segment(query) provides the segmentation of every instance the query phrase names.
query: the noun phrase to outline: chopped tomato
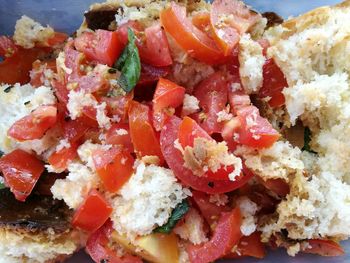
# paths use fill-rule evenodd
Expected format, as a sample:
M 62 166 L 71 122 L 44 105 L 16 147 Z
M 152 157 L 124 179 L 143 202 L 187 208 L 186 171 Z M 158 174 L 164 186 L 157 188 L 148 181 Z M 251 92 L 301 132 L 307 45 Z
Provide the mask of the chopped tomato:
M 202 192 L 198 191 L 192 191 L 192 197 L 194 201 L 194 202 L 198 207 L 200 211 L 204 218 L 211 228 L 213 230 L 214 230 L 220 217 L 223 212 L 228 212 L 232 209 L 231 208 L 225 205 L 221 206 L 219 206 L 209 201 L 210 197 L 206 194 Z
M 106 96 L 98 98 L 99 103 L 100 102 L 105 102 L 106 104 L 107 114 L 112 118 L 119 117 L 122 121 L 126 121 L 128 113 L 128 109 L 131 102 L 134 96 L 134 92 L 131 92 L 123 96 L 121 94 L 120 96 L 106 97 Z
M 263 185 L 268 189 L 270 190 L 276 194 L 281 197 L 286 197 L 289 193 L 290 192 L 290 188 L 288 184 L 285 180 L 279 178 L 277 179 L 269 179 L 265 181 L 263 180 L 261 180 Z
M 241 213 L 238 207 L 231 212 L 223 213 L 222 214 L 214 231 L 212 238 L 207 242 L 203 244 L 197 245 L 189 245 L 187 248 L 188 255 L 191 263 L 208 263 L 213 262 L 227 254 L 239 241 L 242 235 L 240 229 L 240 227 L 242 222 Z
M 69 163 L 70 162 L 76 158 L 78 154 L 77 153 L 78 144 L 74 143 L 72 143 L 69 148 L 64 148 L 51 154 L 49 158 L 48 159 L 48 163 L 52 166 L 57 170 L 62 171 L 66 170 Z
M 32 69 L 30 72 L 30 84 L 35 87 L 39 87 L 40 86 L 45 85 L 45 81 L 51 81 L 52 76 L 53 77 L 53 73 L 56 72 L 56 60 L 52 59 L 53 60 L 43 61 L 37 60 L 33 62 Z M 49 70 L 51 74 L 52 72 L 52 75 L 50 78 L 44 73 Z
M 64 43 L 67 40 L 68 36 L 67 34 L 60 32 L 55 32 L 53 37 L 49 38 L 47 41 L 47 46 L 53 47 Z
M 154 67 L 154 66 L 143 63 L 141 63 L 141 74 L 140 78 L 136 87 L 136 92 L 139 88 L 146 87 L 152 85 L 158 81 L 161 77 L 165 77 L 166 76 L 170 73 L 171 69 L 170 67 Z
M 211 31 L 210 24 L 210 13 L 208 12 L 202 12 L 197 14 L 196 14 L 192 17 L 192 21 L 193 25 L 199 29 L 200 30 L 204 32 L 210 33 Z M 208 32 L 209 30 L 210 32 Z
M 132 143 L 128 124 L 120 123 L 115 123 L 117 124 L 113 124 L 106 134 L 106 144 L 114 145 L 118 145 L 122 146 L 126 150 L 130 152 L 134 152 L 133 145 Z
M 88 59 L 95 61 L 102 64 L 106 64 L 111 67 L 116 61 L 122 51 L 123 47 L 118 37 L 117 32 L 108 31 L 99 29 L 94 32 L 84 32 L 78 37 L 74 40 L 74 44 L 77 50 L 84 53 Z
M 178 137 L 180 145 L 184 148 L 187 146 L 193 147 L 194 141 L 194 139 L 198 137 L 203 138 L 205 138 L 209 140 L 213 140 L 212 139 L 208 134 L 208 133 L 203 130 L 194 120 L 189 117 L 185 116 L 187 117 L 184 117 L 179 127 Z
M 78 118 L 75 120 L 65 120 L 63 124 L 63 137 L 65 138 L 71 143 L 79 142 L 80 139 L 84 137 L 85 133 L 90 129 L 90 127 L 82 118 Z
M 240 35 L 244 33 L 253 25 L 257 22 L 260 16 L 256 13 L 250 10 L 242 1 L 234 0 L 215 0 L 212 5 L 210 14 L 211 24 L 215 33 L 214 38 L 223 50 L 225 55 L 227 55 L 232 52 L 233 49 L 240 39 Z
M 203 32 L 193 25 L 190 19 L 186 17 L 186 8 L 175 3 L 176 2 L 171 2 L 171 6 L 165 10 L 161 11 L 160 16 L 161 23 L 167 33 L 169 33 L 182 48 L 187 51 L 189 55 L 203 62 L 210 64 L 220 64 L 226 60 L 223 53 L 216 45 L 215 41 L 213 40 Z
M 68 96 L 69 92 L 65 84 L 57 80 L 53 79 L 51 83 L 58 101 L 64 105 L 66 105 L 68 102 Z
M 288 84 L 284 75 L 280 68 L 277 65 L 273 59 L 267 59 L 263 67 L 263 85 L 259 91 L 259 97 L 263 98 L 268 97 L 272 98 L 268 102 L 271 107 L 278 107 L 284 104 L 285 100 L 284 96 L 282 92 L 285 87 L 288 87 Z
M 231 252 L 227 255 L 224 257 L 227 259 L 232 259 L 244 257 L 248 256 L 257 258 L 261 259 L 265 257 L 266 252 L 263 244 L 261 241 L 261 234 L 258 232 L 254 232 L 254 233 L 248 236 L 242 236 L 235 250 L 235 252 Z
M 0 160 L 0 169 L 4 177 L 6 183 L 10 188 L 11 192 L 14 194 L 16 199 L 20 201 L 24 202 L 28 196 L 29 196 L 41 175 L 44 170 L 44 164 L 40 161 L 33 155 L 22 150 L 17 149 L 3 156 Z
M 101 179 L 106 190 L 112 193 L 116 192 L 128 181 L 132 174 L 133 170 L 134 158 L 126 151 L 122 151 L 119 147 L 114 147 L 106 151 L 101 150 L 93 153 L 93 159 L 94 163 L 97 173 Z
M 57 108 L 54 106 L 40 106 L 28 115 L 17 121 L 12 125 L 8 131 L 8 135 L 13 138 L 19 141 L 31 140 L 38 139 L 42 138 L 48 129 L 52 128 L 56 124 L 57 118 Z
M 270 46 L 270 44 L 268 40 L 263 38 L 264 39 L 260 39 L 257 41 L 259 44 L 263 49 L 263 54 L 266 58 L 267 54 L 267 50 Z
M 13 55 L 18 51 L 17 47 L 12 39 L 6 36 L 0 36 L 0 57 L 3 58 L 11 57 Z
M 170 108 L 174 109 L 182 104 L 184 98 L 185 92 L 185 88 L 178 85 L 173 82 L 163 78 L 160 78 L 157 85 L 152 102 L 153 104 L 153 123 L 156 130 L 160 131 L 167 118 L 172 113 L 165 112 Z
M 224 126 L 221 133 L 222 137 L 226 143 L 228 147 L 231 151 L 234 151 L 238 145 L 238 132 L 240 128 L 240 124 L 241 126 L 239 119 L 236 117 L 234 117 L 224 125 Z
M 174 142 L 178 139 L 179 129 L 182 120 L 177 117 L 171 116 L 168 121 L 163 128 L 161 132 L 160 138 L 161 148 L 164 156 L 168 165 L 173 171 L 176 177 L 184 184 L 191 187 L 196 190 L 211 194 L 220 193 L 224 193 L 232 191 L 240 187 L 246 183 L 253 175 L 245 172 L 241 175 L 234 181 L 224 180 L 215 180 L 205 177 L 199 177 L 194 175 L 192 171 L 184 167 L 184 161 L 182 153 L 175 147 Z
M 313 239 L 311 240 L 305 241 L 309 243 L 307 248 L 303 249 L 303 252 L 313 254 L 317 254 L 317 255 L 330 257 L 337 256 L 341 256 L 345 254 L 344 250 L 339 244 L 335 242 L 330 240 Z
M 122 257 L 118 256 L 116 251 L 114 251 L 109 247 L 110 239 L 111 233 L 112 235 L 113 227 L 112 223 L 109 219 L 103 226 L 89 236 L 86 245 L 86 250 L 92 259 L 97 263 L 105 262 L 112 263 L 142 263 L 143 261 L 139 258 L 135 256 L 128 254 L 123 255 Z
M 132 140 L 135 152 L 138 157 L 142 157 L 147 155 L 152 156 L 158 156 L 162 164 L 164 159 L 160 148 L 159 141 L 151 123 L 151 112 L 148 106 L 142 104 L 135 101 L 132 101 L 130 105 L 129 112 L 129 120 L 131 140 Z
M 89 232 L 93 232 L 100 228 L 107 220 L 112 212 L 112 208 L 107 202 L 101 194 L 93 188 L 85 199 L 82 205 L 78 208 L 73 217 L 72 221 L 72 225 L 81 229 Z
M 228 95 L 230 106 L 231 112 L 235 114 L 236 115 L 238 110 L 246 106 L 250 106 L 251 105 L 251 101 L 249 95 L 245 94 L 245 92 L 244 91 L 240 89 L 238 90 L 234 90 L 230 89 Z M 237 85 L 238 83 L 234 84 L 232 85 Z
M 209 134 L 222 132 L 221 131 L 223 124 L 218 122 L 218 113 L 225 109 L 228 98 L 228 84 L 223 73 L 219 72 L 216 72 L 204 80 L 195 87 L 194 94 L 197 98 L 199 100 L 199 104 L 203 111 L 199 115 L 199 122 L 202 128 L 208 132 Z
M 241 127 L 238 133 L 238 139 L 241 144 L 256 148 L 262 148 L 269 147 L 275 143 L 279 139 L 280 135 L 272 126 L 268 121 L 268 120 L 260 116 L 258 108 L 254 106 L 248 106 L 242 108 L 238 110 L 237 114 L 239 119 L 241 123 Z

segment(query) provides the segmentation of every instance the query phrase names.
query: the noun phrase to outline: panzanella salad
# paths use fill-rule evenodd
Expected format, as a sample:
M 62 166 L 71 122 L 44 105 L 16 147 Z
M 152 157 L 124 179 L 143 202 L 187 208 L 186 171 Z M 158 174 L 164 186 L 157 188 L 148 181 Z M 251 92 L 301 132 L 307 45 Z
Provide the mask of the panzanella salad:
M 108 262 L 207 263 L 222 259 L 248 257 L 263 258 L 268 248 L 284 247 L 292 257 L 298 253 L 310 253 L 326 256 L 339 256 L 345 254 L 339 242 L 350 237 L 350 65 L 349 61 L 350 33 L 350 1 L 345 2 L 334 7 L 324 7 L 285 22 L 273 13 L 259 14 L 239 0 L 216 0 L 211 4 L 201 1 L 109 0 L 105 3 L 94 4 L 86 13 L 81 27 L 71 36 L 23 16 L 17 21 L 13 37 L 0 36 L 0 172 L 0 262 L 62 262 L 82 247 L 96 263 Z

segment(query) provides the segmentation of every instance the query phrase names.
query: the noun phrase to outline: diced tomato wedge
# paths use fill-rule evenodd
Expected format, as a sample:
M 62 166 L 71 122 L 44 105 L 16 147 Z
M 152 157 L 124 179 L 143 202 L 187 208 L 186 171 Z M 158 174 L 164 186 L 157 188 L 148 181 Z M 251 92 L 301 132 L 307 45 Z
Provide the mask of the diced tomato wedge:
M 213 140 L 212 139 L 208 134 L 208 133 L 201 128 L 194 120 L 189 117 L 185 116 L 187 117 L 184 117 L 179 127 L 178 137 L 180 145 L 184 148 L 187 146 L 193 147 L 195 137 L 196 138 L 204 138 L 209 140 Z
M 52 37 L 47 40 L 47 46 L 52 47 L 62 44 L 67 40 L 68 36 L 66 33 L 60 32 L 55 32 L 53 37 Z
M 132 174 L 133 170 L 134 158 L 126 151 L 122 151 L 119 147 L 114 147 L 106 151 L 97 151 L 93 153 L 93 159 L 94 163 L 97 173 L 101 179 L 106 190 L 112 193 L 116 192 L 128 181 Z
M 208 132 L 209 134 L 222 132 L 221 131 L 223 124 L 218 122 L 218 113 L 225 109 L 228 98 L 228 84 L 223 73 L 219 72 L 216 72 L 204 80 L 195 87 L 194 94 L 197 98 L 199 100 L 199 104 L 202 109 L 201 115 L 199 122 L 202 128 Z
M 193 25 L 199 29 L 200 30 L 204 32 L 211 33 L 210 23 L 210 13 L 208 12 L 203 12 L 196 14 L 192 17 L 192 21 Z M 210 32 L 208 32 L 209 30 Z
M 118 37 L 117 32 L 110 31 L 104 30 L 99 29 L 94 32 L 85 32 L 78 37 L 74 40 L 74 44 L 77 50 L 84 53 L 88 59 L 95 61 L 102 64 L 106 64 L 111 67 L 114 64 L 121 53 L 123 48 L 123 46 Z
M 136 87 L 136 91 L 140 88 L 150 86 L 157 82 L 161 77 L 166 77 L 171 71 L 171 67 L 154 67 L 154 66 L 143 63 L 141 63 L 141 75 L 138 83 Z
M 309 245 L 308 247 L 303 250 L 303 252 L 312 254 L 316 254 L 322 256 L 332 257 L 337 256 L 341 256 L 345 254 L 344 250 L 339 244 L 335 242 L 330 240 L 313 239 L 307 241 Z
M 120 117 L 121 121 L 126 121 L 127 119 L 128 111 L 130 104 L 131 101 L 133 100 L 134 94 L 132 91 L 124 96 L 120 95 L 120 96 L 107 97 L 105 96 L 98 98 L 98 100 L 101 104 L 101 102 L 105 102 L 107 106 L 106 109 L 107 109 L 107 113 L 111 118 L 116 117 Z
M 113 229 L 112 221 L 108 220 L 103 226 L 89 236 L 86 245 L 86 251 L 90 256 L 94 262 L 99 263 L 103 262 L 114 263 L 142 263 L 143 261 L 139 258 L 135 256 L 129 255 L 131 254 L 126 254 L 121 257 L 119 257 L 115 251 L 109 247 L 110 237 L 112 233 Z
M 245 94 L 246 93 L 242 90 L 235 90 L 229 89 L 228 97 L 229 99 L 230 106 L 231 112 L 235 114 L 236 115 L 238 110 L 243 107 L 252 105 L 251 104 L 251 101 L 249 95 Z
M 48 163 L 52 166 L 57 170 L 62 171 L 66 170 L 69 163 L 70 162 L 76 158 L 78 154 L 77 153 L 78 144 L 76 143 L 71 143 L 71 146 L 68 148 L 64 148 L 51 154 L 49 158 L 48 159 Z
M 164 156 L 168 165 L 173 171 L 176 177 L 184 184 L 191 187 L 196 190 L 211 194 L 220 193 L 224 193 L 232 191 L 240 187 L 246 183 L 253 175 L 244 171 L 235 181 L 223 180 L 213 180 L 209 178 L 205 177 L 199 177 L 194 175 L 192 171 L 184 167 L 184 160 L 181 152 L 174 146 L 174 142 L 178 139 L 179 130 L 182 120 L 175 116 L 171 116 L 168 121 L 163 128 L 161 132 L 160 138 L 161 148 Z
M 166 111 L 169 107 L 174 109 L 181 105 L 183 101 L 185 93 L 185 88 L 178 85 L 173 82 L 163 78 L 160 78 L 157 85 L 152 102 L 153 104 L 153 123 L 156 130 L 160 130 L 164 124 L 167 118 L 172 113 L 167 113 Z
M 242 235 L 240 229 L 240 227 L 242 222 L 241 213 L 238 207 L 231 212 L 225 213 L 222 214 L 214 231 L 212 238 L 207 242 L 203 244 L 197 245 L 189 245 L 187 248 L 188 255 L 191 263 L 208 263 L 213 262 L 227 254 L 239 241 Z
M 210 16 L 211 20 L 211 24 L 215 33 L 214 38 L 224 51 L 224 54 L 227 55 L 231 52 L 240 39 L 240 35 L 244 33 L 253 25 L 257 22 L 260 16 L 256 13 L 250 10 L 242 1 L 234 0 L 216 0 L 212 3 Z
M 129 122 L 131 139 L 134 147 L 135 152 L 138 157 L 142 157 L 147 155 L 151 156 L 155 156 L 159 157 L 161 165 L 164 160 L 161 149 L 160 150 L 159 140 L 152 126 L 151 121 L 151 112 L 148 106 L 142 104 L 135 101 L 132 101 L 130 105 L 129 112 Z
M 279 139 L 280 135 L 272 126 L 268 121 L 268 120 L 260 116 L 258 108 L 254 106 L 248 106 L 242 108 L 238 110 L 237 114 L 239 119 L 241 123 L 241 127 L 238 134 L 239 136 L 238 140 L 241 144 L 256 148 L 266 148 L 271 146 Z
M 205 34 L 192 24 L 191 20 L 186 17 L 186 8 L 179 5 L 174 2 L 172 2 L 170 7 L 164 10 L 160 14 L 160 18 L 162 26 L 164 27 L 166 32 L 170 34 L 181 47 L 186 50 L 189 55 L 203 62 L 210 64 L 219 64 L 225 62 L 226 58 L 225 58 L 223 53 L 216 45 L 215 41 Z
M 235 138 L 238 134 L 241 124 L 238 118 L 236 117 L 234 117 L 234 118 L 227 122 L 224 126 L 221 133 L 222 137 L 226 143 L 228 147 L 231 151 L 234 151 L 238 145 L 238 138 Z
M 12 39 L 6 36 L 0 36 L 0 57 L 3 58 L 11 57 L 13 55 L 18 51 L 17 47 Z
M 236 249 L 236 252 L 232 252 L 225 256 L 225 259 L 232 259 L 244 257 L 253 257 L 261 259 L 265 257 L 266 253 L 265 248 L 262 242 L 261 241 L 261 234 L 258 232 L 254 232 L 254 233 L 248 236 L 242 236 L 242 237 L 239 242 Z
M 117 124 L 113 124 L 106 134 L 106 142 L 107 144 L 116 145 L 122 146 L 124 149 L 131 153 L 134 152 L 133 145 L 131 139 L 129 128 L 129 125 L 124 123 L 115 123 Z
M 69 92 L 64 83 L 60 81 L 54 79 L 51 83 L 58 101 L 64 105 L 67 105 L 68 101 L 68 96 Z
M 89 232 L 93 232 L 100 228 L 107 220 L 112 212 L 112 208 L 98 191 L 93 189 L 88 195 L 85 199 L 82 205 L 78 208 L 73 217 L 72 222 L 73 226 Z
M 79 142 L 80 139 L 84 137 L 85 133 L 89 130 L 91 126 L 89 126 L 82 118 L 78 118 L 75 120 L 70 120 L 64 121 L 63 126 L 63 137 L 65 138 L 71 143 Z
M 30 114 L 17 121 L 12 125 L 8 131 L 8 135 L 13 138 L 20 141 L 39 139 L 43 137 L 47 130 L 51 128 L 56 124 L 57 118 L 57 108 L 54 106 L 40 106 Z
M 41 175 L 44 170 L 44 164 L 40 161 L 33 155 L 22 150 L 17 149 L 3 156 L 0 160 L 0 169 L 4 177 L 6 183 L 10 188 L 11 192 L 14 194 L 16 199 L 20 201 L 24 202 L 31 193 L 33 189 Z
M 192 197 L 194 201 L 194 202 L 198 207 L 200 211 L 204 218 L 211 228 L 211 230 L 214 230 L 220 217 L 223 212 L 228 212 L 232 209 L 231 208 L 225 205 L 223 206 L 219 206 L 209 201 L 210 197 L 206 194 L 202 192 L 198 191 L 192 191 Z
M 267 59 L 263 67 L 263 85 L 259 91 L 259 97 L 263 98 L 267 97 L 271 97 L 268 103 L 272 107 L 278 107 L 284 104 L 285 100 L 284 96 L 282 92 L 284 88 L 288 87 L 288 84 L 284 75 L 280 68 L 277 65 L 273 59 Z

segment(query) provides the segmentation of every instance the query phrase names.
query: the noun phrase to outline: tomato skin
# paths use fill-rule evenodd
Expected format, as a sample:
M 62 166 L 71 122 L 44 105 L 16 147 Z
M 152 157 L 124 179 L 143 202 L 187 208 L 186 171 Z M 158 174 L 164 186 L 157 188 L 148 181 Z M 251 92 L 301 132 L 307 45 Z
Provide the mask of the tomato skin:
M 230 105 L 231 112 L 235 114 L 236 115 L 238 110 L 246 106 L 250 106 L 251 105 L 251 101 L 249 95 L 245 94 L 246 93 L 242 90 L 240 90 L 234 91 L 230 90 L 228 94 L 229 101 Z
M 93 153 L 93 159 L 97 174 L 98 174 L 102 181 L 105 188 L 108 192 L 114 193 L 118 191 L 129 179 L 132 175 L 133 171 L 134 158 L 127 152 L 122 150 L 117 147 L 114 147 L 106 151 L 97 151 Z
M 102 64 L 106 64 L 111 67 L 115 62 L 121 53 L 123 48 L 122 44 L 118 37 L 117 32 L 108 31 L 99 29 L 94 32 L 85 32 L 80 36 L 74 40 L 74 44 L 77 49 L 78 50 L 86 55 L 88 59 L 95 61 Z
M 171 116 L 163 128 L 160 135 L 160 142 L 162 151 L 166 161 L 168 165 L 173 171 L 175 175 L 184 185 L 189 186 L 196 190 L 204 192 L 209 194 L 224 193 L 232 191 L 240 187 L 248 181 L 252 176 L 252 174 L 246 174 L 242 175 L 234 181 L 213 180 L 205 177 L 199 177 L 194 175 L 192 171 L 184 167 L 184 162 L 182 154 L 174 145 L 175 140 L 178 139 L 179 128 L 181 124 L 181 119 L 175 116 Z
M 279 139 L 280 135 L 272 126 L 267 119 L 261 117 L 258 109 L 254 106 L 248 106 L 242 108 L 238 110 L 237 114 L 239 119 L 241 123 L 241 127 L 238 132 L 239 136 L 239 141 L 241 144 L 256 148 L 266 148 L 271 146 Z M 249 122 L 253 122 L 252 124 Z
M 199 122 L 202 128 L 210 134 L 215 133 L 220 133 L 223 127 L 223 123 L 219 123 L 217 114 L 221 111 L 225 109 L 228 98 L 228 84 L 223 73 L 219 72 L 215 72 L 196 86 L 194 92 L 194 96 L 199 100 L 199 104 L 203 111 L 201 112 L 205 114 L 205 119 Z
M 158 156 L 160 160 L 160 164 L 164 163 L 164 158 L 162 154 L 157 136 L 152 126 L 151 121 L 151 113 L 149 107 L 133 100 L 130 105 L 129 112 L 129 123 L 131 139 L 134 147 L 135 152 L 138 157 L 142 157 L 148 155 Z
M 191 263 L 209 263 L 214 261 L 222 257 L 228 253 L 239 241 L 242 235 L 240 229 L 240 227 L 242 222 L 241 213 L 238 207 L 231 212 L 222 213 L 217 225 L 214 231 L 212 238 L 207 242 L 203 244 L 199 245 L 189 245 L 187 248 L 188 255 Z
M 208 134 L 208 133 L 201 128 L 194 120 L 189 117 L 185 116 L 187 117 L 184 117 L 179 127 L 178 136 L 179 142 L 184 149 L 187 146 L 193 147 L 194 143 L 194 139 L 198 137 L 200 138 L 204 138 L 209 140 L 213 140 L 212 139 Z
M 63 148 L 62 150 L 52 153 L 48 159 L 48 163 L 52 166 L 57 170 L 63 171 L 67 169 L 69 162 L 73 160 L 78 156 L 77 152 L 78 144 L 74 143 L 73 142 L 69 148 Z
M 154 66 L 143 63 L 141 63 L 141 74 L 140 78 L 136 87 L 136 91 L 139 88 L 146 87 L 150 86 L 157 82 L 161 77 L 166 77 L 171 71 L 171 67 L 154 67 Z
M 129 125 L 125 123 L 115 123 L 117 124 L 113 124 L 106 134 L 106 144 L 117 145 L 121 146 L 126 150 L 131 153 L 134 152 L 133 144 L 132 143 L 129 129 Z
M 157 85 L 152 102 L 153 104 L 153 125 L 157 131 L 161 130 L 161 129 L 169 115 L 166 111 L 170 107 L 175 109 L 182 104 L 184 98 L 185 92 L 185 88 L 178 85 L 173 82 L 163 78 L 160 78 Z
M 38 139 L 42 138 L 47 130 L 51 128 L 56 124 L 57 118 L 57 108 L 54 106 L 40 106 L 28 115 L 17 121 L 12 125 L 8 131 L 8 135 L 13 138 L 19 141 L 31 140 Z
M 112 208 L 98 191 L 93 189 L 88 195 L 85 199 L 83 203 L 76 211 L 73 217 L 72 221 L 72 225 L 81 229 L 89 232 L 93 232 L 100 228 L 107 220 L 112 212 Z
M 263 243 L 261 241 L 261 234 L 258 232 L 254 232 L 254 233 L 248 236 L 242 236 L 237 246 L 237 249 L 238 253 L 236 252 L 233 253 L 231 252 L 223 258 L 227 259 L 231 259 L 240 258 L 248 256 L 257 258 L 261 259 L 265 257 L 266 253 Z
M 210 17 L 211 25 L 215 34 L 214 33 L 214 38 L 216 42 L 220 45 L 223 50 L 225 55 L 228 55 L 233 49 L 239 40 L 241 35 L 247 31 L 252 25 L 258 21 L 259 15 L 250 11 L 248 7 L 242 2 L 235 0 L 216 0 L 212 3 Z M 224 16 L 226 19 L 222 21 Z
M 322 256 L 330 257 L 341 256 L 345 254 L 344 250 L 339 244 L 335 242 L 330 240 L 312 239 L 313 240 L 308 240 L 309 247 L 306 248 L 302 251 L 305 253 L 316 254 Z
M 112 222 L 109 219 L 103 226 L 89 236 L 86 245 L 86 251 L 96 263 L 106 262 L 111 263 L 142 263 L 143 261 L 138 257 L 127 254 L 120 258 L 113 250 L 108 247 L 108 245 L 113 228 Z
M 226 59 L 222 51 L 218 49 L 214 41 L 211 39 L 204 33 L 194 26 L 190 20 L 186 16 L 186 8 L 179 5 L 174 2 L 172 2 L 170 7 L 164 10 L 160 13 L 160 17 L 161 23 L 167 33 L 169 33 L 182 48 L 187 51 L 189 55 L 205 63 L 212 64 L 218 64 L 223 63 Z
M 284 75 L 280 68 L 277 65 L 273 59 L 267 59 L 263 67 L 263 85 L 259 91 L 259 98 L 271 97 L 268 103 L 272 107 L 278 107 L 284 104 L 285 100 L 284 96 L 282 92 L 285 87 L 288 87 L 288 84 Z
M 24 202 L 28 196 L 29 196 L 41 175 L 44 170 L 44 164 L 40 161 L 33 155 L 22 150 L 17 149 L 3 156 L 0 160 L 0 169 L 4 176 L 5 182 L 9 186 L 11 191 L 15 196 L 17 200 Z
M 238 145 L 238 141 L 235 139 L 235 135 L 238 134 L 241 124 L 237 117 L 235 117 L 226 123 L 225 124 L 222 130 L 221 134 L 229 149 L 229 150 L 234 151 Z
M 0 36 L 0 57 L 5 58 L 10 57 L 15 54 L 18 50 L 17 47 L 12 39 L 6 36 Z
M 47 46 L 52 47 L 62 44 L 67 40 L 68 36 L 66 33 L 60 32 L 55 32 L 53 37 L 52 37 L 47 40 Z
M 85 134 L 90 128 L 90 127 L 82 118 L 78 118 L 75 120 L 68 120 L 63 122 L 63 137 L 69 141 L 70 143 L 74 143 L 78 142 L 83 138 Z

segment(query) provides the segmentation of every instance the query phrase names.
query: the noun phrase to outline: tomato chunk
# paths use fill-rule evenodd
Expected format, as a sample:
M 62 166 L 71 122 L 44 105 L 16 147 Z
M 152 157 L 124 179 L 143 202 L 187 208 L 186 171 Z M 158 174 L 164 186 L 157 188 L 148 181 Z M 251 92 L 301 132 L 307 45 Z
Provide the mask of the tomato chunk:
M 204 33 L 194 26 L 190 20 L 186 16 L 186 8 L 179 5 L 174 2 L 172 2 L 170 7 L 164 10 L 160 14 L 160 18 L 162 26 L 164 27 L 166 32 L 170 34 L 181 47 L 186 50 L 189 55 L 203 62 L 210 64 L 219 64 L 225 61 L 225 57 L 221 50 L 217 47 L 215 42 Z
M 99 29 L 94 32 L 85 32 L 80 36 L 74 40 L 74 44 L 77 50 L 84 53 L 88 59 L 95 61 L 102 64 L 106 64 L 111 67 L 115 62 L 121 53 L 123 48 L 122 44 L 118 37 L 117 32 L 108 31 Z
M 52 166 L 58 171 L 62 171 L 66 170 L 69 163 L 70 162 L 76 158 L 78 154 L 77 153 L 78 144 L 74 143 L 73 142 L 69 148 L 64 148 L 58 151 L 53 153 L 48 159 L 48 163 Z
M 332 257 L 337 256 L 341 256 L 345 254 L 344 250 L 339 244 L 335 242 L 330 240 L 313 239 L 307 241 L 309 245 L 309 247 L 305 248 L 303 252 L 312 254 L 316 254 L 322 256 Z
M 103 226 L 89 236 L 86 245 L 86 251 L 96 263 L 106 262 L 111 263 L 142 263 L 143 261 L 139 258 L 135 256 L 129 255 L 131 254 L 126 254 L 121 257 L 119 257 L 115 251 L 109 247 L 110 237 L 113 230 L 113 226 L 111 221 L 107 221 Z
M 242 108 L 238 110 L 237 114 L 239 119 L 241 123 L 241 127 L 238 133 L 239 137 L 238 139 L 241 144 L 256 148 L 263 148 L 272 146 L 275 142 L 279 139 L 280 135 L 272 126 L 267 119 L 261 117 L 258 109 L 254 106 L 248 106 Z
M 248 236 L 242 236 L 242 237 L 239 242 L 236 249 L 236 252 L 232 252 L 225 256 L 225 258 L 229 259 L 233 259 L 238 258 L 249 256 L 249 257 L 253 257 L 261 259 L 265 257 L 266 252 L 263 244 L 261 241 L 261 234 L 258 232 L 254 232 L 254 233 Z
M 259 91 L 259 97 L 263 98 L 267 97 L 271 97 L 268 103 L 272 107 L 278 107 L 284 104 L 285 100 L 284 96 L 282 92 L 285 87 L 288 87 L 288 84 L 284 75 L 280 68 L 277 65 L 273 59 L 268 59 L 265 63 L 263 67 L 263 85 Z
M 179 127 L 178 137 L 180 145 L 184 148 L 187 146 L 193 147 L 195 137 L 196 138 L 204 138 L 209 140 L 213 140 L 212 139 L 208 134 L 208 133 L 203 130 L 194 120 L 189 117 L 185 116 L 187 117 L 184 117 Z
M 54 106 L 40 106 L 30 114 L 17 121 L 12 125 L 8 131 L 8 135 L 13 138 L 20 141 L 39 139 L 43 137 L 47 130 L 51 128 L 56 124 L 57 118 L 57 108 Z
M 257 22 L 260 16 L 256 13 L 251 11 L 242 1 L 234 0 L 215 0 L 212 5 L 210 14 L 211 24 L 215 33 L 214 38 L 224 51 L 224 54 L 227 55 L 231 52 L 239 40 L 241 35 L 247 31 L 251 26 Z
M 44 164 L 40 161 L 33 155 L 22 150 L 17 149 L 3 156 L 0 160 L 0 169 L 4 176 L 5 182 L 9 186 L 11 191 L 15 196 L 16 199 L 24 202 L 31 193 L 33 189 L 41 175 L 44 170 Z
M 93 153 L 93 159 L 94 163 L 97 173 L 101 179 L 106 190 L 112 193 L 116 192 L 128 181 L 132 174 L 133 170 L 134 158 L 127 152 L 122 150 L 117 147 L 114 147 L 106 151 L 97 151 Z
M 78 208 L 73 217 L 72 221 L 72 225 L 79 228 L 89 232 L 94 232 L 99 228 L 106 222 L 110 215 L 112 211 L 112 209 L 104 198 L 99 192 L 95 190 L 91 190 L 89 194 L 84 201 L 82 205 Z
M 182 87 L 170 81 L 163 78 L 160 78 L 157 85 L 154 95 L 152 103 L 153 103 L 153 123 L 156 130 L 160 130 L 164 124 L 167 118 L 171 113 L 166 112 L 167 109 L 172 108 L 174 109 L 182 104 L 184 98 L 185 92 L 185 88 Z
M 138 157 L 142 157 L 147 155 L 151 155 L 159 157 L 161 163 L 163 163 L 164 159 L 160 148 L 159 141 L 151 123 L 151 113 L 149 107 L 135 101 L 132 101 L 129 110 L 129 117 L 130 133 L 133 145 L 136 153 Z
M 191 263 L 207 263 L 212 262 L 222 257 L 228 253 L 239 241 L 242 235 L 240 229 L 242 221 L 241 214 L 239 208 L 235 208 L 232 212 L 224 213 L 222 214 L 214 231 L 212 238 L 207 242 L 203 244 L 199 245 L 189 245 L 187 248 L 188 255 Z
M 6 36 L 0 36 L 0 57 L 5 58 L 10 57 L 15 54 L 18 50 L 17 47 L 12 39 Z
M 134 152 L 133 145 L 132 143 L 128 124 L 120 123 L 115 123 L 117 124 L 113 124 L 106 134 L 106 144 L 117 145 L 121 146 L 125 149 L 130 152 Z

